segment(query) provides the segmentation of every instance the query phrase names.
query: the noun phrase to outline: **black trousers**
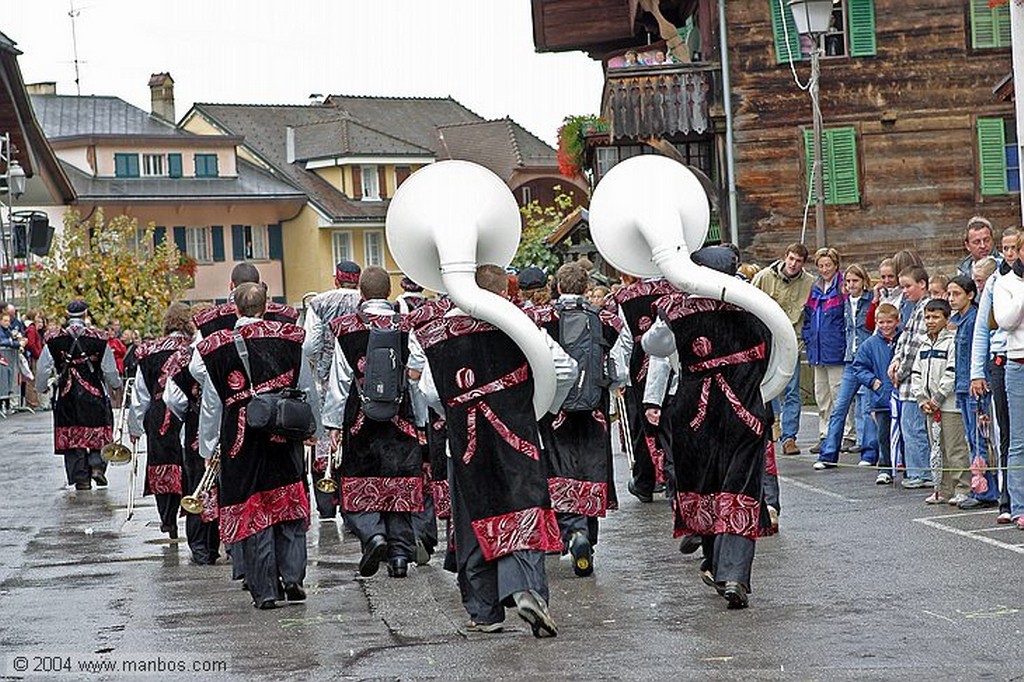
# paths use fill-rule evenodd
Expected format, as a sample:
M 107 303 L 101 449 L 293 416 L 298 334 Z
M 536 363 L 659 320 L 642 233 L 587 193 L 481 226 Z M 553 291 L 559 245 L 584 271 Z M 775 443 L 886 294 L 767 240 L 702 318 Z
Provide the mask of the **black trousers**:
M 412 513 L 412 523 L 416 540 L 422 542 L 428 553 L 432 554 L 438 543 L 438 534 L 437 521 L 433 496 L 429 491 L 429 486 L 425 486 L 424 503 L 424 511 Z
M 503 622 L 505 618 L 505 606 L 514 606 L 513 594 L 520 591 L 533 590 L 549 602 L 549 596 L 543 552 L 536 550 L 520 550 L 491 561 L 485 560 L 482 551 L 472 530 L 471 522 L 453 476 L 449 476 L 451 490 L 453 522 L 456 538 L 456 558 L 458 569 L 458 583 L 464 607 L 473 622 L 480 624 Z
M 319 472 L 314 470 L 312 473 L 312 479 L 314 487 L 314 498 L 318 514 L 321 519 L 335 518 L 337 514 L 338 502 L 338 492 L 328 493 L 322 492 L 315 487 L 317 482 L 325 478 L 325 472 Z M 333 477 L 340 490 L 340 483 L 338 475 Z
M 562 541 L 567 546 L 574 533 L 578 532 L 582 532 L 586 534 L 592 546 L 596 545 L 598 540 L 599 522 L 599 518 L 563 512 L 557 512 L 556 517 L 558 524 Z
M 416 536 L 413 527 L 412 512 L 385 512 L 370 511 L 366 512 L 344 512 L 347 524 L 358 538 L 364 548 L 370 539 L 376 535 L 382 535 L 388 540 L 388 559 L 401 557 L 411 561 L 415 556 L 415 544 Z
M 631 434 L 634 459 L 632 474 L 634 485 L 638 492 L 648 495 L 652 494 L 656 485 L 656 474 L 655 467 L 648 444 L 648 436 L 652 437 L 665 454 L 664 472 L 670 497 L 674 488 L 674 468 L 671 455 L 671 440 L 666 410 L 662 412 L 662 417 L 658 426 L 654 426 L 646 419 L 642 403 L 643 394 L 635 387 L 625 387 L 625 398 L 627 417 Z
M 156 504 L 161 523 L 162 528 L 174 528 L 175 531 L 172 537 L 176 537 L 177 522 L 180 506 L 181 494 L 154 494 Z
M 270 600 L 282 600 L 281 583 L 294 583 L 301 584 L 305 576 L 307 557 L 305 519 L 277 523 L 231 545 L 232 560 L 243 565 L 246 582 L 253 600 L 257 604 Z
M 187 514 L 186 519 L 186 536 L 193 560 L 198 564 L 213 564 L 219 557 L 219 529 L 217 521 L 203 522 L 199 514 Z
M 64 460 L 67 480 L 68 484 L 90 482 L 92 469 L 97 469 L 106 474 L 107 464 L 102 458 L 99 450 L 75 449 L 64 453 Z
M 711 570 L 716 583 L 736 582 L 742 584 L 749 593 L 752 564 L 755 551 L 755 541 L 739 534 L 702 535 L 702 545 L 704 558 L 701 566 L 702 570 Z

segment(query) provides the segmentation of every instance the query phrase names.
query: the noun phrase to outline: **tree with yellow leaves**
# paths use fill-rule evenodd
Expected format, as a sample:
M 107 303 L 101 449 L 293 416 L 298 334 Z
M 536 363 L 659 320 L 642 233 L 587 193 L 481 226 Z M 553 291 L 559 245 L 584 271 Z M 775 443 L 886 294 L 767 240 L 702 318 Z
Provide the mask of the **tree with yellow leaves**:
M 154 223 L 139 229 L 137 220 L 121 215 L 106 221 L 102 210 L 97 209 L 91 219 L 83 221 L 73 212 L 66 215 L 63 233 L 56 240 L 50 255 L 44 261 L 40 288 L 43 308 L 48 316 L 63 320 L 65 307 L 70 300 L 81 299 L 87 303 L 95 326 L 105 328 L 114 320 L 119 320 L 123 329 L 135 329 L 145 336 L 159 336 L 164 315 L 169 304 L 191 287 L 195 262 L 181 253 L 172 241 L 166 239 L 154 247 Z

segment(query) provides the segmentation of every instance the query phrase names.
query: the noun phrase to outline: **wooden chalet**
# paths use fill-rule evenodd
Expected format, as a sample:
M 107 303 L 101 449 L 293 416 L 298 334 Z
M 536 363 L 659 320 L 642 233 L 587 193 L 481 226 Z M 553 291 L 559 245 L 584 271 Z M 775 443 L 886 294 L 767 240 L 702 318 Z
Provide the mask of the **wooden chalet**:
M 989 7 L 988 0 L 834 0 L 832 29 L 823 37 L 820 96 L 823 120 L 827 243 L 839 249 L 846 262 L 863 262 L 873 270 L 881 258 L 901 248 L 917 248 L 929 263 L 947 265 L 962 255 L 962 229 L 970 216 L 985 215 L 999 229 L 1019 223 L 1019 167 L 1013 108 L 1003 80 L 1010 68 L 1009 12 L 1006 6 Z M 602 63 L 606 75 L 600 115 L 607 120 L 609 132 L 587 136 L 587 168 L 596 184 L 610 167 L 626 157 L 662 149 L 705 172 L 715 189 L 723 241 L 735 234 L 740 247 L 753 259 L 764 263 L 780 256 L 786 244 L 801 239 L 814 249 L 814 206 L 810 206 L 806 235 L 802 234 L 811 154 L 811 99 L 796 83 L 808 83 L 810 39 L 798 35 L 785 0 L 749 0 L 724 3 L 724 29 L 719 20 L 719 0 L 532 0 L 535 45 L 538 52 L 581 50 Z M 736 215 L 730 213 L 727 124 L 731 122 Z M 682 53 L 673 63 L 660 63 L 658 53 Z M 634 57 L 655 54 L 653 62 Z

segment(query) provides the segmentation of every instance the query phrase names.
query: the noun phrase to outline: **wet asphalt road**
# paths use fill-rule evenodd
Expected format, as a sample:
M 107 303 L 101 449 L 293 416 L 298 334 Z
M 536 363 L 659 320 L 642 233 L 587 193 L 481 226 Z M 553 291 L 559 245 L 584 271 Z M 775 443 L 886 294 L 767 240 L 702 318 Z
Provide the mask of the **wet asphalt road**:
M 190 680 L 437 679 L 1024 679 L 1024 532 L 994 525 L 994 512 L 966 513 L 924 506 L 925 493 L 874 486 L 873 473 L 853 467 L 819 474 L 802 458 L 781 460 L 783 506 L 781 535 L 758 542 L 750 610 L 734 612 L 697 578 L 698 556 L 682 557 L 672 537 L 667 501 L 642 504 L 625 493 L 624 460 L 618 460 L 622 508 L 604 523 L 592 578 L 574 578 L 568 562 L 548 557 L 553 610 L 561 630 L 557 639 L 538 641 L 511 611 L 505 634 L 468 634 L 452 575 L 441 570 L 439 557 L 404 580 L 389 579 L 384 570 L 371 579 L 356 579 L 359 543 L 333 523 L 314 520 L 309 534 L 308 601 L 265 612 L 254 610 L 225 565 L 190 566 L 187 546 L 162 540 L 153 499 L 142 498 L 133 521 L 123 525 L 128 467 L 110 467 L 108 490 L 77 493 L 64 490 L 62 461 L 51 453 L 49 413 L 0 420 L 0 465 L 5 473 L 0 505 L 0 679 L 186 679 Z M 20 675 L 9 663 L 9 656 L 44 654 L 118 657 L 167 654 L 228 661 L 225 673 L 148 675 L 80 674 Z M 815 419 L 807 416 L 802 427 L 810 435 Z

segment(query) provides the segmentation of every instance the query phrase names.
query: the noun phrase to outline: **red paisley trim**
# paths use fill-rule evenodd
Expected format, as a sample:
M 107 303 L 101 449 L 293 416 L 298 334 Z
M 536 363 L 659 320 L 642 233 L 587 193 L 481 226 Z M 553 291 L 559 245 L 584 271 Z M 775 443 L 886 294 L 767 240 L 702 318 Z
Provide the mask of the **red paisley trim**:
M 95 427 L 73 426 L 54 427 L 55 451 L 75 449 L 100 450 L 104 446 L 112 441 L 112 426 Z
M 690 365 L 688 369 L 692 372 L 700 372 L 717 367 L 737 365 L 747 363 L 756 360 L 760 360 L 766 358 L 766 344 L 763 342 L 752 348 L 736 352 L 728 355 L 706 360 Z
M 204 493 L 200 493 L 199 497 L 202 508 L 200 514 L 200 518 L 203 523 L 217 521 L 219 517 L 218 499 L 219 497 L 219 489 L 215 484 L 210 490 Z
M 666 279 L 658 279 L 648 281 L 642 280 L 635 282 L 620 289 L 611 297 L 620 305 L 626 302 L 642 296 L 661 296 L 678 292 Z
M 224 402 L 224 407 L 229 407 L 242 400 L 252 398 L 254 394 L 260 394 L 270 392 L 291 386 L 295 375 L 295 370 L 291 369 L 286 372 L 270 379 L 256 386 L 251 390 L 243 390 L 244 384 L 240 387 L 228 386 L 235 390 L 239 390 L 240 392 L 228 397 Z M 244 381 L 244 375 L 238 373 Z M 231 382 L 231 375 L 229 375 L 229 385 Z
M 769 474 L 777 476 L 778 472 L 776 455 L 774 442 L 770 440 L 767 443 L 765 455 L 765 472 Z
M 545 304 L 540 306 L 536 306 L 523 310 L 530 317 L 533 322 L 539 326 L 559 320 L 557 312 L 553 306 L 549 304 Z
M 496 328 L 486 322 L 464 315 L 434 318 L 418 327 L 416 333 L 421 346 L 424 350 L 452 338 L 483 332 L 494 331 Z
M 449 483 L 446 479 L 445 480 L 431 481 L 431 490 L 434 501 L 435 513 L 436 517 L 446 519 L 451 517 L 452 512 Z
M 655 480 L 657 484 L 665 483 L 666 479 L 665 474 L 665 465 L 666 455 L 663 449 L 659 447 L 657 437 L 650 435 L 644 435 L 645 441 L 647 446 L 655 473 Z
M 754 539 L 759 535 L 758 524 L 760 513 L 760 502 L 756 499 L 742 494 L 723 492 L 703 494 L 692 492 L 677 492 L 675 509 L 677 524 L 674 534 L 678 537 L 684 534 L 709 535 L 730 534 L 738 535 Z
M 85 380 L 74 365 L 69 367 L 68 378 L 63 391 L 62 395 L 67 395 L 70 391 L 72 387 L 71 377 L 76 378 L 78 384 L 89 393 L 98 398 L 104 398 L 102 391 L 92 384 Z
M 485 559 L 489 561 L 522 550 L 536 550 L 548 552 L 561 551 L 563 546 L 554 510 L 538 507 L 532 507 L 470 522 Z
M 567 478 L 554 477 L 548 479 L 548 486 L 551 499 L 551 506 L 554 511 L 576 514 L 591 517 L 601 517 L 605 516 L 608 504 L 607 483 L 587 481 Z
M 305 488 L 301 482 L 295 482 L 275 489 L 256 492 L 244 502 L 221 507 L 219 511 L 220 531 L 222 541 L 226 543 L 238 542 L 268 527 L 282 522 L 309 518 L 309 499 Z
M 410 331 L 407 316 L 396 313 L 387 314 L 367 311 L 360 313 L 349 313 L 338 317 L 329 322 L 329 326 L 333 334 L 338 337 L 351 333 L 366 331 L 372 328 L 381 329 L 395 329 L 394 320 L 395 316 L 399 314 L 399 322 L 397 329 L 403 332 Z M 361 316 L 366 319 L 365 324 Z
M 624 326 L 622 318 L 614 311 L 606 309 L 599 309 L 599 317 L 602 323 L 613 328 L 617 332 L 621 332 Z
M 236 427 L 236 434 L 234 444 L 233 442 L 228 454 L 231 459 L 235 458 L 241 451 L 244 441 L 244 437 L 246 426 L 246 419 L 247 411 L 246 406 L 242 406 L 239 410 Z
M 350 512 L 373 511 L 408 512 L 418 512 L 423 510 L 424 496 L 422 477 L 342 477 L 341 482 L 341 500 L 343 509 Z
M 230 316 L 237 318 L 237 310 L 233 302 L 229 302 L 203 310 L 193 316 L 192 320 L 194 325 L 198 328 L 221 317 Z
M 295 342 L 301 344 L 305 337 L 305 332 L 302 328 L 290 323 L 265 320 L 261 320 L 241 326 L 236 330 L 228 329 L 220 330 L 208 336 L 197 344 L 197 350 L 204 357 L 221 347 L 233 343 L 233 333 L 237 331 L 244 339 L 272 338 Z
M 429 300 L 424 305 L 417 309 L 408 313 L 407 318 L 410 329 L 416 329 L 435 318 L 442 316 L 454 307 L 454 304 L 450 298 L 439 298 L 437 299 Z
M 80 331 L 77 335 L 77 337 L 90 337 L 105 341 L 107 341 L 111 338 L 111 334 L 105 330 L 101 330 L 90 327 L 80 326 L 76 325 Z M 64 336 L 74 339 L 76 336 L 70 333 L 66 327 L 57 331 L 45 334 L 44 339 L 46 343 Z
M 740 311 L 744 309 L 731 304 L 715 299 L 697 296 L 692 296 L 679 292 L 675 292 L 658 299 L 654 304 L 656 308 L 661 310 L 670 321 L 694 314 L 710 312 L 729 311 Z
M 182 470 L 180 465 L 174 464 L 162 464 L 160 465 L 147 465 L 146 470 L 145 494 L 182 494 Z
M 293 324 L 298 320 L 299 314 L 297 310 L 291 306 L 268 300 L 263 318 L 268 321 L 283 322 Z
M 135 353 L 136 359 L 140 361 L 153 354 L 165 351 L 178 351 L 181 347 L 189 345 L 190 339 L 185 336 L 172 335 L 166 337 L 145 342 L 137 347 L 136 346 Z
M 172 380 L 177 374 L 187 368 L 192 357 L 192 349 L 190 344 L 179 349 L 170 356 L 168 358 L 163 365 L 158 380 L 158 386 L 161 391 L 165 390 L 167 382 Z

